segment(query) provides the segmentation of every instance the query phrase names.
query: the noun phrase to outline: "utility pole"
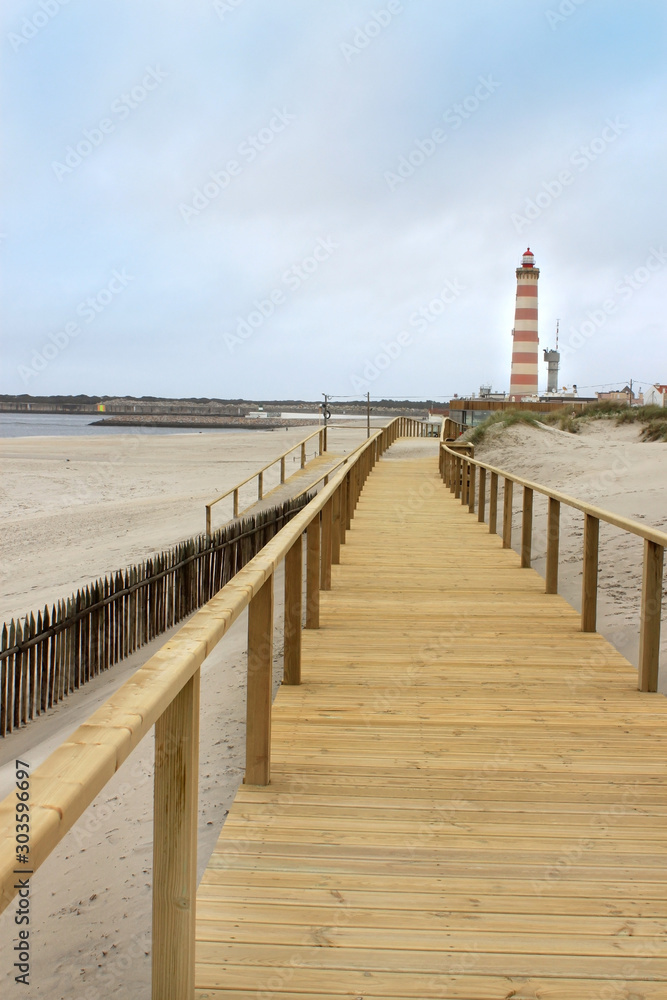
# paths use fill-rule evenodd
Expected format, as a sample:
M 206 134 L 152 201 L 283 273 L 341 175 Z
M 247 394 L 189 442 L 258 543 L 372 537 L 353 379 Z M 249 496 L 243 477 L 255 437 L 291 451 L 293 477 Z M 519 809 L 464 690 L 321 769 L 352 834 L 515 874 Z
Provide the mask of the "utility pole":
M 371 393 L 367 392 L 367 438 L 371 437 L 370 436 L 370 394 Z
M 632 377 L 629 382 L 630 394 L 629 401 L 629 405 L 632 406 L 633 398 L 633 382 Z
M 328 395 L 323 393 L 324 399 L 323 409 L 324 431 L 323 437 L 324 451 L 327 451 L 328 447 L 327 434 L 327 420 L 329 411 L 328 406 Z

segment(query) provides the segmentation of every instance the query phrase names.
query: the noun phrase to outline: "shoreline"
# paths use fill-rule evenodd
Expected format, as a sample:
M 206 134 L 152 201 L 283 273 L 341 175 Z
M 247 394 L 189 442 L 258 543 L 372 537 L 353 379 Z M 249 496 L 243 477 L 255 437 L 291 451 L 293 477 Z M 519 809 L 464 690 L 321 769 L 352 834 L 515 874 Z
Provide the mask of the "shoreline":
M 254 419 L 246 421 L 242 419 L 224 418 L 218 420 L 211 418 L 188 417 L 179 418 L 171 416 L 163 419 L 154 416 L 150 417 L 113 416 L 90 422 L 88 426 L 111 427 L 137 427 L 135 426 L 196 429 L 241 430 L 269 430 L 282 429 L 286 427 L 299 427 L 312 426 L 312 420 L 296 421 L 290 421 Z

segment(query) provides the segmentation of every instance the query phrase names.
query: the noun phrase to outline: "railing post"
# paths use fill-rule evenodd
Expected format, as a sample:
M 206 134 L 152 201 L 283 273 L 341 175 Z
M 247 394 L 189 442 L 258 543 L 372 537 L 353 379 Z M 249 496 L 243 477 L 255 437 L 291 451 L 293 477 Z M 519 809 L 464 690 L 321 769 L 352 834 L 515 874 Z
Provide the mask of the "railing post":
M 285 586 L 284 609 L 284 684 L 297 685 L 301 683 L 301 629 L 303 564 L 302 537 L 300 534 L 285 557 L 285 565 L 284 580 Z
M 307 531 L 306 605 L 306 628 L 313 629 L 319 628 L 319 601 L 320 579 L 320 517 L 318 513 L 308 526 Z
M 332 519 L 332 563 L 337 565 L 340 564 L 341 532 L 341 487 L 339 486 L 335 491 L 333 496 Z
M 320 430 L 318 433 L 318 448 L 320 457 L 323 453 L 324 449 L 324 438 L 323 431 Z
M 533 490 L 527 487 L 523 487 L 523 494 L 522 527 L 521 552 L 521 568 L 530 568 L 532 561 L 532 534 L 533 512 Z
M 479 472 L 478 506 L 478 522 L 483 523 L 485 519 L 486 491 L 486 470 L 484 467 L 480 467 Z
M 323 450 L 325 453 L 328 449 L 328 428 L 329 427 L 325 426 L 322 431 L 323 445 Z
M 599 528 L 599 519 L 589 514 L 585 514 L 582 593 L 581 629 L 585 632 L 594 632 L 596 628 L 598 569 Z
M 195 947 L 195 907 L 197 883 L 197 816 L 198 802 L 200 673 L 198 669 L 157 721 L 155 728 L 155 767 L 154 790 L 152 958 L 152 1000 L 192 1000 L 194 995 Z
M 469 468 L 469 464 L 466 458 L 462 458 L 461 496 L 461 504 L 466 505 L 468 501 Z
M 285 456 L 282 456 L 280 462 L 280 481 L 283 485 L 285 481 L 285 467 L 286 461 Z
M 258 486 L 257 490 L 258 496 L 258 500 L 263 499 L 263 472 L 258 472 Z
M 305 442 L 302 442 L 300 452 L 300 465 L 303 470 L 306 464 L 306 447 Z
M 504 482 L 504 498 L 503 521 L 503 548 L 511 548 L 512 528 L 512 512 L 513 490 L 513 481 L 505 477 Z
M 271 575 L 248 604 L 248 648 L 246 734 L 246 765 L 244 783 L 252 785 L 268 785 L 270 780 L 270 757 L 273 647 L 273 575 Z
M 205 511 L 206 516 L 205 519 L 205 531 L 207 539 L 210 539 L 211 533 L 211 506 L 206 504 Z
M 545 593 L 550 594 L 556 594 L 558 590 L 559 552 L 560 514 L 560 502 L 550 497 L 548 503 L 546 568 L 545 575 L 546 582 Z
M 468 496 L 468 507 L 470 513 L 474 513 L 475 505 L 475 490 L 476 470 L 476 466 L 469 462 L 468 465 L 469 473 Z
M 498 474 L 494 472 L 491 473 L 489 503 L 489 533 L 493 534 L 497 534 L 498 494 Z
M 333 497 L 324 506 L 322 510 L 321 562 L 321 589 L 327 591 L 331 589 L 332 536 L 332 515 Z
M 348 494 L 348 482 L 349 474 L 344 477 L 339 489 L 340 497 L 340 545 L 346 544 L 346 533 L 349 527 L 347 508 Z
M 460 455 L 456 455 L 455 460 L 455 468 L 454 491 L 455 499 L 459 499 L 461 496 L 463 472 L 463 461 Z
M 638 689 L 644 692 L 657 692 L 658 688 L 663 567 L 664 563 L 664 547 L 645 538 L 642 586 Z
M 239 490 L 235 488 L 233 495 L 233 517 L 238 519 L 239 513 Z

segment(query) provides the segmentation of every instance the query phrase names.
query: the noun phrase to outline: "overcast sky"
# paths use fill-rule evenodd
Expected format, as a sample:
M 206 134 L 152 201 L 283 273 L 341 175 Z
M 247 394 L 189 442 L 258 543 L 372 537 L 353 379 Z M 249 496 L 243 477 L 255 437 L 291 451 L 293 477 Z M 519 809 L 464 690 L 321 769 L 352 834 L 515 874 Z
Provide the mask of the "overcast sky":
M 635 380 L 667 382 L 665 323 L 667 244 L 665 181 L 665 52 L 667 5 L 661 0 L 172 0 L 5 0 L 2 7 L 4 84 L 2 214 L 2 391 L 265 398 L 318 398 L 320 393 L 436 397 L 477 391 L 482 383 L 508 389 L 517 264 L 529 245 L 539 267 L 540 349 L 553 345 L 557 318 L 561 326 L 561 384 L 584 387 Z

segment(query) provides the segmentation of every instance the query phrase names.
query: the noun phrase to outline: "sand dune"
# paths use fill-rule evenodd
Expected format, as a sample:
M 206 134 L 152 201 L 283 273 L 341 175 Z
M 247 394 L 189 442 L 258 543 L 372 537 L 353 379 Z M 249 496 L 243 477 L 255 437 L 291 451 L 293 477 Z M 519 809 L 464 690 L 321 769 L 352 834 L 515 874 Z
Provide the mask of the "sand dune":
M 609 420 L 590 421 L 577 436 L 547 427 L 543 429 L 523 424 L 514 425 L 506 430 L 493 429 L 476 449 L 476 457 L 611 511 L 667 531 L 667 443 L 641 443 L 637 425 L 616 425 Z M 632 663 L 637 664 L 643 540 L 603 523 L 600 534 L 600 554 L 598 628 Z M 560 591 L 575 607 L 580 608 L 583 514 L 563 507 L 561 513 Z M 546 501 L 535 495 L 534 567 L 544 574 Z M 515 496 L 514 543 L 518 548 L 520 530 L 520 494 Z M 661 650 L 663 663 L 667 664 L 667 629 L 663 625 Z M 660 691 L 667 691 L 667 669 L 666 665 L 662 672 Z

